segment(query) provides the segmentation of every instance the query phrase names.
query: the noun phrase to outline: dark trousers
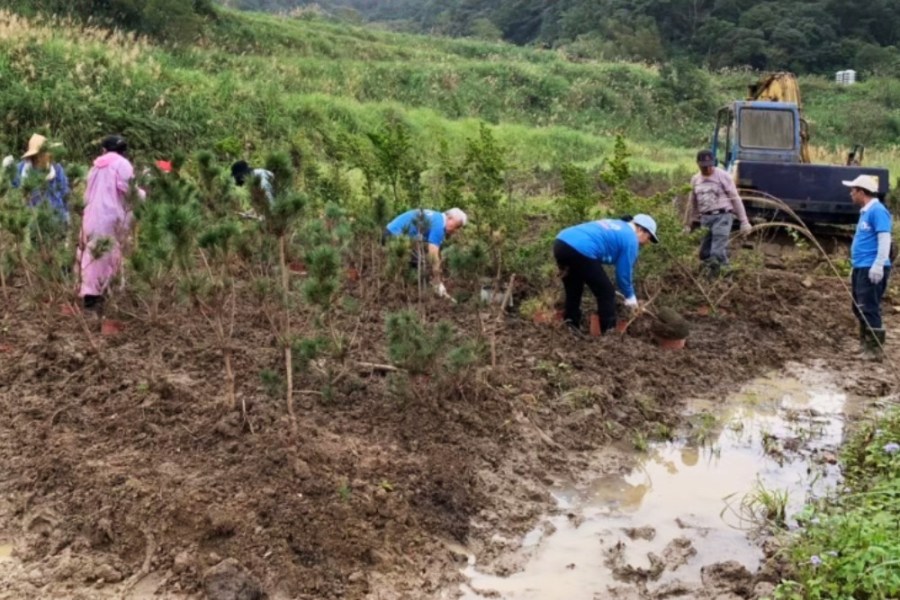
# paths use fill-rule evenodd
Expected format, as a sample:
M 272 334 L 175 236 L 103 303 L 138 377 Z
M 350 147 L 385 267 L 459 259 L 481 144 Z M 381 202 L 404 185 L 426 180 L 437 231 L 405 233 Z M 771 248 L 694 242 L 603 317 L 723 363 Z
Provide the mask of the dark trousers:
M 881 315 L 880 304 L 888 283 L 891 267 L 885 267 L 883 279 L 877 284 L 871 283 L 868 276 L 869 267 L 851 269 L 851 286 L 853 302 L 853 312 L 862 326 L 866 326 L 874 330 L 884 329 Z
M 581 303 L 584 286 L 587 285 L 597 300 L 599 319 L 602 333 L 614 328 L 616 323 L 615 289 L 599 260 L 587 258 L 562 240 L 555 240 L 553 248 L 554 257 L 561 272 L 565 293 L 565 301 L 564 320 L 572 326 L 580 326 L 582 317 Z

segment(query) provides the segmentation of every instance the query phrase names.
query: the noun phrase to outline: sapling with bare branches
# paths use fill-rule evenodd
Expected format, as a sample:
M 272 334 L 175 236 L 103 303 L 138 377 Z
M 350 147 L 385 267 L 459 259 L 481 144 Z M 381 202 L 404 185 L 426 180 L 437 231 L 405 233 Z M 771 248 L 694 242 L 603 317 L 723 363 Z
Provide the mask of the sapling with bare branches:
M 246 404 L 242 398 L 239 406 L 235 390 L 235 377 L 232 342 L 234 333 L 236 305 L 235 275 L 232 271 L 232 257 L 236 239 L 242 234 L 242 226 L 240 222 L 227 218 L 210 224 L 199 236 L 197 242 L 202 263 L 202 275 L 194 278 L 195 284 L 192 297 L 212 329 L 223 358 L 227 395 L 230 407 L 234 409 L 240 408 L 247 424 Z
M 296 430 L 296 419 L 293 396 L 293 350 L 292 313 L 295 307 L 295 295 L 290 276 L 288 257 L 288 243 L 305 204 L 307 197 L 293 188 L 293 171 L 289 156 L 284 153 L 273 153 L 266 160 L 266 168 L 272 175 L 270 196 L 259 175 L 254 175 L 250 191 L 251 201 L 261 218 L 258 222 L 261 235 L 259 239 L 263 246 L 260 250 L 263 276 L 257 282 L 257 289 L 265 296 L 276 290 L 278 311 L 267 316 L 272 326 L 278 345 L 283 351 L 285 367 L 285 386 L 286 404 L 292 427 Z M 271 273 L 267 257 L 271 255 L 270 249 L 273 244 L 277 249 L 277 265 L 280 276 L 275 287 L 271 285 Z M 260 304 L 266 311 L 267 301 Z

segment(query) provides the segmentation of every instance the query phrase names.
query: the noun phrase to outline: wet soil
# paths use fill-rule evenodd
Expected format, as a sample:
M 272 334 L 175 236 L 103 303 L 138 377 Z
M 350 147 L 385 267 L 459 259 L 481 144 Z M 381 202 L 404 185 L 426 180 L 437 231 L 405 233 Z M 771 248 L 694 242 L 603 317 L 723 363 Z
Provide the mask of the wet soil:
M 360 299 L 356 311 L 340 309 L 338 322 L 350 341 L 345 355 L 313 361 L 297 378 L 297 425 L 293 429 L 272 376 L 281 370 L 281 354 L 266 323 L 252 304 L 238 306 L 234 348 L 238 397 L 247 403 L 249 420 L 226 404 L 221 354 L 205 322 L 182 306 L 169 309 L 159 323 L 140 319 L 140 306 L 122 300 L 117 311 L 127 327 L 118 336 L 86 338 L 79 319 L 30 302 L 24 289 L 10 290 L 0 335 L 0 543 L 11 545 L 13 562 L 0 560 L 0 598 L 100 598 L 165 590 L 171 597 L 328 599 L 445 597 L 458 572 L 461 545 L 524 534 L 551 503 L 547 484 L 588 468 L 598 448 L 680 420 L 682 398 L 704 394 L 712 397 L 790 359 L 843 354 L 855 332 L 846 294 L 838 280 L 778 271 L 763 271 L 737 279 L 716 313 L 700 310 L 703 302 L 687 298 L 680 307 L 692 329 L 685 351 L 661 350 L 652 339 L 650 317 L 638 318 L 623 337 L 579 338 L 561 329 L 463 305 L 451 306 L 429 299 L 423 308 L 429 320 L 450 319 L 463 339 L 480 340 L 486 349 L 482 363 L 452 377 L 435 373 L 407 376 L 387 368 L 383 316 L 401 303 L 353 283 L 346 293 Z M 884 385 L 879 378 L 856 383 L 864 388 Z

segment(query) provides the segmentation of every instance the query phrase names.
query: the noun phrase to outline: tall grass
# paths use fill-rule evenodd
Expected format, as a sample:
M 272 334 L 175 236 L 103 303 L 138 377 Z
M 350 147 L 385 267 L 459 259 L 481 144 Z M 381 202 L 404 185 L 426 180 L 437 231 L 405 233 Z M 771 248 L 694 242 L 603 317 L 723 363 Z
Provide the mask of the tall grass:
M 64 142 L 77 155 L 89 155 L 97 139 L 112 130 L 126 133 L 137 150 L 159 158 L 200 147 L 213 149 L 222 160 L 244 155 L 255 159 L 275 147 L 321 149 L 313 140 L 345 134 L 360 137 L 380 124 L 387 113 L 398 115 L 409 123 L 427 162 L 436 156 L 439 138 L 458 150 L 476 133 L 479 120 L 496 125 L 496 138 L 509 148 L 514 166 L 547 169 L 569 162 L 595 167 L 609 154 L 616 132 L 628 137 L 635 168 L 660 171 L 690 169 L 695 149 L 705 146 L 715 115 L 698 113 L 687 104 L 663 100 L 661 77 L 654 67 L 622 63 L 574 62 L 558 52 L 515 47 L 506 44 L 422 37 L 336 24 L 317 18 L 292 18 L 222 11 L 202 42 L 190 48 L 160 47 L 140 38 L 57 20 L 28 20 L 0 11 L 0 75 L 6 87 L 0 95 L 0 147 L 15 151 L 38 129 Z M 818 78 L 804 78 L 806 109 L 814 128 L 815 143 L 839 149 L 857 141 L 869 144 L 882 139 L 886 130 L 871 124 L 892 123 L 897 115 L 888 110 L 900 92 L 898 82 L 872 81 L 845 90 Z M 717 104 L 740 96 L 754 74 L 732 72 L 712 78 L 710 88 L 690 93 L 711 95 Z M 868 150 L 869 164 L 885 158 L 895 165 L 896 149 Z M 857 124 L 861 116 L 842 109 L 868 103 L 869 126 Z

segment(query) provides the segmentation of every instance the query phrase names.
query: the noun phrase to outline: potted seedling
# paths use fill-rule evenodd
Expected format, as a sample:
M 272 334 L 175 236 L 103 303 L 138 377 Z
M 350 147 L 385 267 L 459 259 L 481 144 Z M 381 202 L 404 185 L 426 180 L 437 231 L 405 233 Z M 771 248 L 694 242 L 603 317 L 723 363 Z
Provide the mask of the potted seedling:
M 651 328 L 651 331 L 661 348 L 670 349 L 680 349 L 684 348 L 689 332 L 689 326 L 687 321 L 677 312 L 669 308 L 665 307 L 658 310 L 656 314 L 657 320 Z

